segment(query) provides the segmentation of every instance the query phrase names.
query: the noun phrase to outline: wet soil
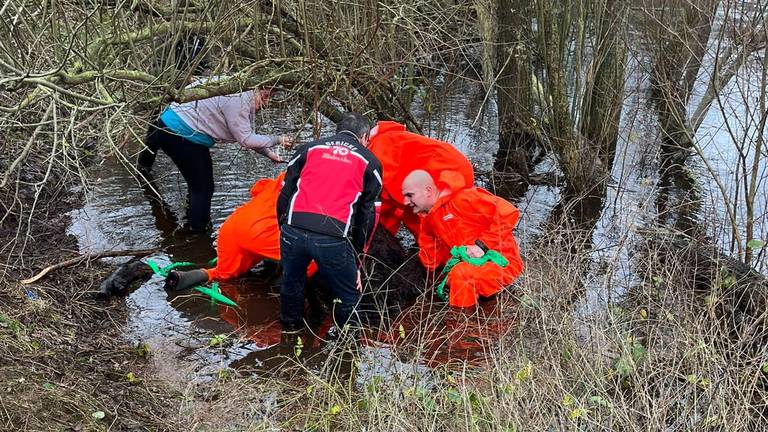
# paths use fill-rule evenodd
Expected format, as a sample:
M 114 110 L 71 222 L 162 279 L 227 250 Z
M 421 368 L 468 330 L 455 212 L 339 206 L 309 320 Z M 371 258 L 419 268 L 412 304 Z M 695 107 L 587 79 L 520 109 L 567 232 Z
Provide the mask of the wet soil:
M 76 198 L 65 201 L 49 201 L 45 203 L 48 213 L 61 215 L 49 220 L 32 220 L 31 235 L 21 254 L 9 253 L 0 290 L 0 379 L 0 430 L 99 430 L 108 425 L 119 430 L 167 429 L 177 427 L 174 400 L 179 396 L 177 391 L 153 379 L 146 379 L 148 364 L 146 356 L 121 337 L 128 314 L 122 304 L 103 304 L 93 298 L 92 291 L 111 270 L 111 266 L 97 261 L 86 262 L 78 266 L 59 270 L 31 285 L 22 285 L 18 281 L 45 266 L 71 258 L 78 253 L 77 240 L 65 233 L 70 218 L 63 216 L 67 209 L 76 203 Z M 9 222 L 1 232 L 2 242 L 13 251 L 22 251 L 16 232 Z M 94 413 L 104 412 L 104 418 L 96 419 Z

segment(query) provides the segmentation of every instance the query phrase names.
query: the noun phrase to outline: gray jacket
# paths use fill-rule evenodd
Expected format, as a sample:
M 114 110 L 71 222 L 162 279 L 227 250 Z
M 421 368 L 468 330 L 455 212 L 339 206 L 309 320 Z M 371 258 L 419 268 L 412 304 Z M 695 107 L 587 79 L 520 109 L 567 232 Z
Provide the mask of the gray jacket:
M 217 142 L 225 143 L 238 142 L 241 146 L 263 153 L 269 148 L 279 143 L 279 137 L 257 134 L 253 130 L 252 125 L 256 110 L 255 101 L 256 96 L 253 90 L 222 96 L 216 96 L 209 98 L 180 104 L 175 102 L 170 104 L 170 108 L 190 127 L 213 138 Z M 200 85 L 200 81 L 190 86 Z

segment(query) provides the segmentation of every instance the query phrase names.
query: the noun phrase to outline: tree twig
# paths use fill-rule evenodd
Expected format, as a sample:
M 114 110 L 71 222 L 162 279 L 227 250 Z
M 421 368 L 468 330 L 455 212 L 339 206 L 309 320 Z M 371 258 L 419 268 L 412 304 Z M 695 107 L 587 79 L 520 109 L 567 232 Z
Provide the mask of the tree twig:
M 146 256 L 159 250 L 159 248 L 154 248 L 150 249 L 128 250 L 113 251 L 109 251 L 91 254 L 83 255 L 67 260 L 48 266 L 32 277 L 27 279 L 21 280 L 20 283 L 25 284 L 29 284 L 35 282 L 43 277 L 51 271 L 78 264 L 85 261 L 109 257 L 128 256 Z
M 3 177 L 3 179 L 0 183 L 0 189 L 4 188 L 7 184 L 10 177 L 16 168 L 16 166 L 24 160 L 30 151 L 35 141 L 38 134 L 45 125 L 48 118 L 50 116 L 55 102 L 52 99 L 39 125 L 35 128 L 26 145 L 20 154 L 11 164 Z

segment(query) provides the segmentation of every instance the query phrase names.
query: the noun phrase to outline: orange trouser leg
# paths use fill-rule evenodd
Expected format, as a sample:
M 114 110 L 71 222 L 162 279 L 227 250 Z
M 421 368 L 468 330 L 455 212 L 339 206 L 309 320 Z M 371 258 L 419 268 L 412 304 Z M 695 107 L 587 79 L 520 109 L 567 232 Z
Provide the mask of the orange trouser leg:
M 209 281 L 214 280 L 224 280 L 234 278 L 244 274 L 261 261 L 262 257 L 247 252 L 243 250 L 230 250 L 223 253 L 220 248 L 217 255 L 218 257 L 217 264 L 215 268 L 207 270 Z
M 209 280 L 224 280 L 234 278 L 245 273 L 252 267 L 264 258 L 260 255 L 252 252 L 241 246 L 241 241 L 246 240 L 238 228 L 239 219 L 235 217 L 230 217 L 222 224 L 217 241 L 217 264 L 215 268 L 207 270 Z
M 515 279 L 509 272 L 495 264 L 490 262 L 477 266 L 464 262 L 455 265 L 448 275 L 449 297 L 449 305 L 456 307 L 469 307 L 475 305 L 479 296 L 488 297 L 497 293 Z
M 234 278 L 246 273 L 263 259 L 280 260 L 279 249 L 279 232 L 276 224 L 258 224 L 253 226 L 249 232 L 245 233 L 239 232 L 233 222 L 227 221 L 222 225 L 217 242 L 217 267 L 207 270 L 209 280 L 224 280 Z M 317 270 L 316 262 L 312 261 L 308 269 L 308 276 L 313 275 Z

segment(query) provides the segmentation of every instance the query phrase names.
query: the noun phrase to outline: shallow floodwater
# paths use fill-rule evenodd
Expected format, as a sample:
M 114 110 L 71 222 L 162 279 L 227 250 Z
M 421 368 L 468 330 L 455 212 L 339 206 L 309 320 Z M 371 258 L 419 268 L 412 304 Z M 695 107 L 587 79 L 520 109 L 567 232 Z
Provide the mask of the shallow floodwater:
M 215 304 L 195 291 L 169 295 L 162 288 L 163 278 L 155 276 L 129 295 L 126 302 L 131 312 L 125 337 L 131 341 L 148 343 L 166 368 L 168 375 L 186 381 L 215 375 L 220 369 L 231 367 L 259 372 L 270 371 L 295 357 L 297 341 L 282 338 L 279 322 L 278 280 L 265 269 L 258 269 L 250 276 L 221 284 L 222 291 L 242 307 L 235 309 Z M 575 303 L 576 315 L 597 314 L 635 282 L 630 250 L 639 228 L 676 223 L 658 216 L 658 170 L 655 160 L 655 116 L 648 108 L 640 74 L 630 72 L 613 177 L 604 204 L 595 210 L 588 242 L 588 270 L 581 275 L 586 295 Z M 127 249 L 161 248 L 149 258 L 161 265 L 185 260 L 204 266 L 215 254 L 215 235 L 190 237 L 175 233 L 183 214 L 186 186 L 171 161 L 161 152 L 153 169 L 155 184 L 165 203 L 166 211 L 152 199 L 153 194 L 141 186 L 126 166 L 136 155 L 107 156 L 87 189 L 86 206 L 72 213 L 71 233 L 77 236 L 82 252 Z M 438 311 L 442 320 L 432 328 L 420 327 L 427 316 L 436 316 L 429 306 L 412 308 L 394 322 L 390 331 L 368 335 L 370 341 L 364 345 L 358 379 L 391 374 L 427 377 L 429 366 L 460 360 L 483 362 L 488 349 L 514 325 L 514 311 L 503 311 L 492 301 L 471 317 Z M 426 112 L 417 99 L 413 112 L 425 125 L 425 134 L 453 143 L 473 161 L 481 183 L 490 190 L 496 189 L 489 176 L 498 142 L 494 106 L 479 86 L 436 84 L 441 102 L 439 110 Z M 217 145 L 212 152 L 216 190 L 212 204 L 214 233 L 231 211 L 249 199 L 249 188 L 256 179 L 276 175 L 280 168 L 257 154 L 232 145 Z M 560 194 L 555 187 L 531 187 L 517 204 L 522 216 L 516 233 L 523 255 L 535 244 Z M 299 113 L 285 107 L 263 110 L 260 120 L 262 133 L 296 132 L 302 122 Z M 409 353 L 409 335 L 416 329 L 429 339 L 423 344 L 429 351 L 411 353 L 419 359 L 417 368 L 399 362 L 393 352 Z M 310 357 L 323 349 L 321 326 L 320 335 L 302 334 L 302 355 Z M 698 211 L 717 211 L 717 195 L 706 181 L 701 188 L 705 206 Z M 718 120 L 718 114 L 709 115 L 702 131 L 711 131 Z M 712 156 L 731 154 L 716 144 L 716 136 L 705 148 L 719 149 Z M 306 126 L 299 135 L 299 141 L 310 140 L 311 130 Z M 554 164 L 546 160 L 538 169 L 547 172 Z M 684 216 L 695 220 L 702 215 L 695 213 Z M 483 317 L 482 324 L 473 324 L 476 317 Z M 694 161 L 692 171 L 702 170 Z

